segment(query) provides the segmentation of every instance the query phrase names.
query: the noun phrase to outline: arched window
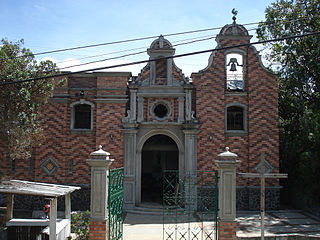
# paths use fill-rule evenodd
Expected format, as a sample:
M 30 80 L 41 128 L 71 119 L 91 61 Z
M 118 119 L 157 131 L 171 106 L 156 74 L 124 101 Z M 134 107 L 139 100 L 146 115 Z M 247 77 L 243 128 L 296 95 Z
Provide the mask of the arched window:
M 90 102 L 86 101 L 78 101 L 80 102 L 75 102 L 70 105 L 71 107 L 71 129 L 74 130 L 92 130 L 93 128 L 93 112 L 94 104 Z
M 246 121 L 247 115 L 247 108 L 245 105 L 238 103 L 227 104 L 225 111 L 226 111 L 225 116 L 225 127 L 226 133 L 235 134 L 246 134 L 247 132 L 247 119 Z
M 244 63 L 243 59 L 243 55 L 238 53 L 229 53 L 227 54 L 226 55 L 226 89 L 229 90 L 243 90 L 244 88 L 244 83 L 243 85 L 244 80 L 244 76 L 243 67 Z

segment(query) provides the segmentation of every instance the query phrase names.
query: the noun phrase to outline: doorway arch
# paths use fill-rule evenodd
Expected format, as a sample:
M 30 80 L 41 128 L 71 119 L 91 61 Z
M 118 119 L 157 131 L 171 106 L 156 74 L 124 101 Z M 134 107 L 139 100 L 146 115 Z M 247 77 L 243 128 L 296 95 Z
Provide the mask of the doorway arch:
M 185 156 L 184 152 L 185 150 L 183 142 L 183 137 L 178 134 L 167 129 L 154 129 L 139 135 L 141 134 L 138 134 L 137 139 L 137 150 L 136 160 L 135 183 L 135 205 L 141 203 L 142 197 L 142 175 L 143 171 L 142 166 L 142 153 L 146 142 L 151 138 L 158 135 L 166 137 L 170 139 L 171 143 L 171 145 L 175 145 L 175 151 L 177 150 L 178 151 L 177 164 L 177 169 L 175 169 L 180 171 L 178 172 L 184 172 L 185 166 Z M 147 143 L 146 147 L 149 144 Z
M 166 135 L 161 134 L 153 135 L 153 136 L 146 140 L 143 146 L 141 154 L 141 202 L 151 202 L 162 203 L 162 178 L 164 170 L 179 170 L 179 151 L 177 145 L 174 140 Z

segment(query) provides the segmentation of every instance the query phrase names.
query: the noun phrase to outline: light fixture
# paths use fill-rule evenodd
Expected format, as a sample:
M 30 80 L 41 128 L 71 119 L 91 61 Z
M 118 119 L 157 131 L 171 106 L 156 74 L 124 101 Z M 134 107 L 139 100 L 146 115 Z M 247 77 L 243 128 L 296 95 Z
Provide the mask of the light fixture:
M 113 141 L 114 137 L 114 135 L 112 134 L 109 135 L 111 141 Z

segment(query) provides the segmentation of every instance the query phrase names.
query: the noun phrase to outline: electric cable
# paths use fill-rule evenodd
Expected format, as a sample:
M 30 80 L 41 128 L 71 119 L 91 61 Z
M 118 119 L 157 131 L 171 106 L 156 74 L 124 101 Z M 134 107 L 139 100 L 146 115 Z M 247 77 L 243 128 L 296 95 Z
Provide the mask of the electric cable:
M 52 53 L 81 49 L 109 45 L 124 43 L 138 41 L 156 38 L 160 36 L 149 36 L 147 37 L 143 37 L 130 39 L 124 40 L 114 41 L 102 43 L 80 46 L 67 48 L 54 50 L 36 53 L 32 54 L 35 55 L 42 55 Z M 211 28 L 208 28 L 195 30 L 180 32 L 174 33 L 164 34 L 162 35 L 166 37 L 171 36 L 175 36 L 180 35 L 189 34 L 207 31 L 219 30 L 223 28 L 224 27 L 215 27 Z M 280 22 L 292 22 L 299 21 L 308 18 L 304 17 L 303 18 L 299 18 L 291 20 L 287 20 L 277 21 Z M 255 25 L 263 23 L 263 20 L 259 22 L 248 23 L 242 24 L 238 24 L 244 26 Z
M 129 56 L 137 55 L 140 54 L 148 52 L 146 50 L 138 52 L 129 54 L 127 54 L 123 55 L 109 58 L 97 60 L 95 61 L 91 61 L 86 63 L 82 63 L 74 65 L 64 67 L 60 68 L 59 69 L 59 70 L 64 69 L 66 69 L 74 67 L 82 66 L 95 63 L 102 62 L 106 61 L 111 60 L 117 59 Z M 203 39 L 201 39 L 185 42 L 173 45 L 173 46 L 177 46 L 189 44 L 197 42 L 209 40 L 214 38 L 217 36 L 211 36 Z
M 0 83 L 0 86 L 15 84 L 19 84 L 21 83 L 34 81 L 43 80 L 56 77 L 62 77 L 72 75 L 89 72 L 102 70 L 114 68 L 145 63 L 161 60 L 171 59 L 184 57 L 206 53 L 224 50 L 242 47 L 250 46 L 254 45 L 267 43 L 285 40 L 299 38 L 320 34 L 320 32 L 310 32 L 312 33 L 307 33 L 299 35 L 296 35 L 278 38 L 260 41 L 255 42 L 251 43 L 240 44 L 229 46 L 212 49 L 203 50 L 199 51 L 191 52 L 182 54 L 155 59 L 143 60 L 134 62 L 108 66 L 83 70 L 74 72 L 70 72 L 50 75 L 49 76 L 45 76 L 21 80 L 9 82 L 4 82 Z

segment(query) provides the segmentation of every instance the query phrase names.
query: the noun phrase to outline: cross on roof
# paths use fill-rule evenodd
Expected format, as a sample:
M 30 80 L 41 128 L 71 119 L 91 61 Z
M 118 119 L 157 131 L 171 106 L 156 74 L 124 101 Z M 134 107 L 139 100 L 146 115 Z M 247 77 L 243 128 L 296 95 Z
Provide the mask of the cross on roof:
M 240 173 L 238 174 L 242 177 L 253 178 L 260 178 L 261 185 L 260 204 L 260 208 L 261 226 L 261 239 L 264 240 L 264 226 L 265 206 L 265 179 L 268 178 L 288 178 L 288 174 L 274 173 L 265 173 L 265 154 L 264 150 L 261 154 L 261 160 L 260 164 L 261 166 L 260 173 Z

